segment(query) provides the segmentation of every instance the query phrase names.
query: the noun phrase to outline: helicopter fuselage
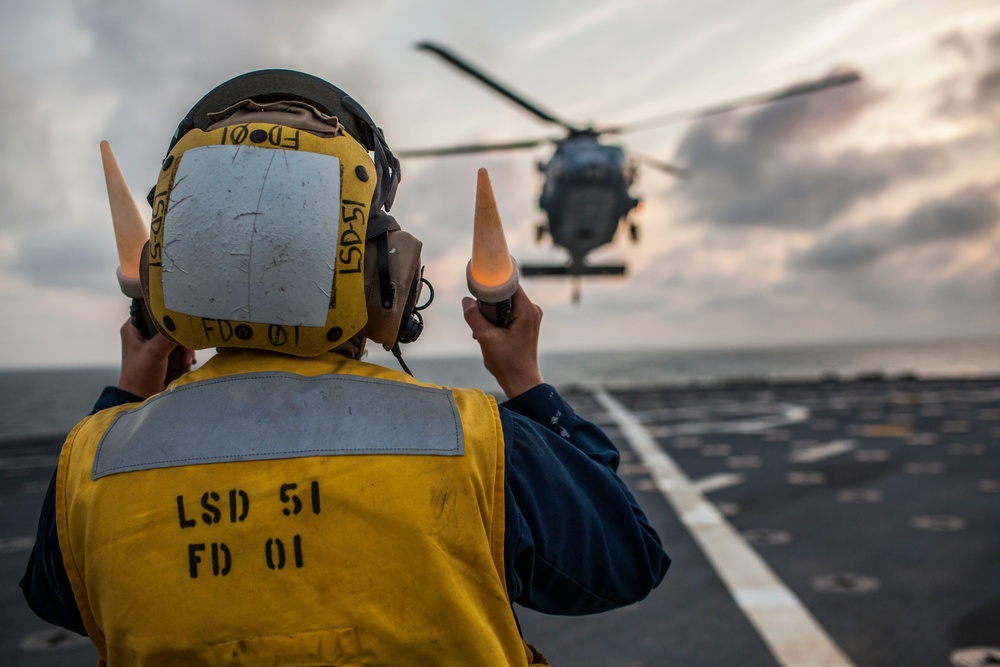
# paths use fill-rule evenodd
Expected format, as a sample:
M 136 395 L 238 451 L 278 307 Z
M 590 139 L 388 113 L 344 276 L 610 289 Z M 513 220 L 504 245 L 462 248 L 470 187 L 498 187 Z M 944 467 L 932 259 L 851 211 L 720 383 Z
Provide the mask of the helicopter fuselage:
M 548 217 L 548 231 L 556 245 L 566 248 L 571 255 L 571 267 L 582 267 L 586 255 L 594 249 L 611 242 L 621 222 L 640 201 L 628 193 L 634 178 L 633 167 L 619 146 L 600 144 L 595 134 L 583 132 L 572 136 L 560 142 L 552 158 L 546 163 L 540 163 L 539 168 L 546 176 L 539 204 Z

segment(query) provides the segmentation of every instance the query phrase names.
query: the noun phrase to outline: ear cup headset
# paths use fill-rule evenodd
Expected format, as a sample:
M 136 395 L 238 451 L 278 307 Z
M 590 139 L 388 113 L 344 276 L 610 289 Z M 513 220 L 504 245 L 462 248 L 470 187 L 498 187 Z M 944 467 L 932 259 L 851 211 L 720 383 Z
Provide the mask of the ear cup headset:
M 364 253 L 364 297 L 367 319 L 359 330 L 356 317 L 347 316 L 347 326 L 337 320 L 336 308 L 347 308 L 352 282 L 338 274 L 331 289 L 329 318 L 321 327 L 295 326 L 296 341 L 315 328 L 323 340 L 294 349 L 279 350 L 308 357 L 336 347 L 358 332 L 392 350 L 405 370 L 398 346 L 418 339 L 423 329 L 422 311 L 433 300 L 433 290 L 423 276 L 419 258 L 421 243 L 404 231 L 389 213 L 400 179 L 400 164 L 386 143 L 383 132 L 358 102 L 335 86 L 315 76 L 291 70 L 262 70 L 235 77 L 207 93 L 184 117 L 171 140 L 158 183 L 147 197 L 154 211 L 150 249 L 145 264 L 150 268 L 146 276 L 147 301 L 158 329 L 168 337 L 195 350 L 219 345 L 215 339 L 193 340 L 213 326 L 243 332 L 243 336 L 229 336 L 228 344 L 274 350 L 274 341 L 289 335 L 274 336 L 274 327 L 283 325 L 266 320 L 236 319 L 240 324 L 208 318 L 201 312 L 171 311 L 156 277 L 168 282 L 173 279 L 166 267 L 158 274 L 157 243 L 169 244 L 167 236 L 157 237 L 157 229 L 171 224 L 171 207 L 180 208 L 171 196 L 173 187 L 192 171 L 178 173 L 178 163 L 184 162 L 190 151 L 218 148 L 220 130 L 222 144 L 234 135 L 219 126 L 222 113 L 248 100 L 260 106 L 281 102 L 305 104 L 328 117 L 335 117 L 343 131 L 368 154 L 358 155 L 337 136 L 329 140 L 306 135 L 294 148 L 335 157 L 339 161 L 344 199 L 371 191 L 364 242 L 360 247 L 339 248 L 339 252 Z M 254 140 L 276 127 L 251 123 L 239 126 Z M 191 334 L 176 321 L 185 317 L 197 320 L 190 328 Z M 428 284 L 429 293 L 425 304 L 418 305 L 422 284 Z M 346 231 L 347 212 L 340 214 L 340 232 Z M 374 185 L 370 181 L 366 164 L 374 166 Z M 257 334 L 258 325 L 271 327 Z M 263 138 L 257 143 L 267 147 Z

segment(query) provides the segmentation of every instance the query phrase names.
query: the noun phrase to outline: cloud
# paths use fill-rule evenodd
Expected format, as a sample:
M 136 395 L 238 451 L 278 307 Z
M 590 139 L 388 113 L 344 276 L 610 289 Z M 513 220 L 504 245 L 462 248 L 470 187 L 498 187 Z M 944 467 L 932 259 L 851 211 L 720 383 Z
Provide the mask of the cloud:
M 26 236 L 19 245 L 12 263 L 15 271 L 32 284 L 42 287 L 59 287 L 68 289 L 92 291 L 96 294 L 114 294 L 117 286 L 115 272 L 118 262 L 115 246 L 109 230 L 101 230 L 108 233 L 95 234 L 92 230 L 79 228 L 63 229 L 57 234 L 38 232 Z
M 942 100 L 937 109 L 938 113 L 953 120 L 960 120 L 971 117 L 981 117 L 995 122 L 1000 108 L 1000 28 L 995 28 L 983 36 L 970 36 L 961 32 L 952 33 L 938 44 L 943 52 L 958 54 L 966 76 L 952 78 L 941 82 L 938 93 Z
M 952 177 L 963 168 L 957 160 L 984 155 L 982 149 L 998 138 L 995 120 L 1000 104 L 1000 28 L 976 35 L 956 31 L 938 42 L 931 55 L 939 59 L 946 51 L 963 63 L 936 84 L 937 103 L 931 100 L 929 110 L 953 121 L 947 134 L 933 135 L 931 122 L 924 131 L 898 135 L 891 141 L 868 141 L 864 130 L 873 127 L 885 137 L 897 129 L 863 123 L 872 113 L 900 103 L 901 90 L 890 94 L 865 83 L 716 118 L 692 126 L 681 141 L 675 161 L 686 167 L 692 175 L 676 189 L 687 221 L 726 227 L 765 228 L 810 232 L 836 227 L 850 212 L 859 212 L 866 203 L 893 196 L 899 187 L 927 176 Z M 859 242 L 848 234 L 827 238 L 824 250 L 827 262 L 849 266 L 868 263 L 882 252 L 871 240 Z
M 914 209 L 899 223 L 879 222 L 869 224 L 861 228 L 837 232 L 819 240 L 809 250 L 791 255 L 790 262 L 794 267 L 829 271 L 851 271 L 869 266 L 887 256 L 922 246 L 940 243 L 969 241 L 982 238 L 997 228 L 1000 212 L 993 188 L 968 188 L 950 196 L 925 202 Z
M 0 125 L 0 144 L 5 147 L 0 153 L 0 232 L 29 228 L 56 218 L 59 208 L 58 197 L 53 196 L 54 175 L 48 165 L 55 163 L 56 152 L 51 129 L 54 114 L 39 93 L 38 87 L 32 78 L 17 70 L 7 60 L 0 60 L 0 117 L 5 119 Z
M 843 2 L 830 4 L 831 9 L 817 23 L 815 28 L 806 32 L 785 48 L 784 62 L 792 62 L 810 59 L 842 43 L 853 33 L 864 27 L 873 16 L 900 2 L 900 0 L 861 0 L 853 3 Z
M 794 256 L 793 264 L 806 268 L 817 268 L 831 270 L 849 270 L 870 264 L 884 254 L 889 248 L 879 229 L 879 234 L 848 232 L 839 232 L 823 242 L 817 244 L 804 253 Z
M 628 13 L 658 5 L 669 4 L 661 0 L 614 0 L 593 7 L 585 11 L 580 11 L 578 6 L 572 5 L 566 8 L 570 16 L 556 23 L 554 27 L 542 29 L 533 35 L 523 48 L 532 53 L 542 52 L 564 42 L 573 37 L 602 27 Z
M 975 99 L 977 103 L 984 105 L 990 105 L 990 108 L 995 108 L 995 104 L 1000 101 L 1000 66 L 982 75 L 977 82 Z
M 787 100 L 741 114 L 734 114 L 699 123 L 690 129 L 680 144 L 677 160 L 691 175 L 676 189 L 687 207 L 687 219 L 727 226 L 756 226 L 793 229 L 816 229 L 826 227 L 862 199 L 879 194 L 901 180 L 936 172 L 948 164 L 946 155 L 936 147 L 904 146 L 875 152 L 849 148 L 832 153 L 824 149 L 826 142 L 848 128 L 866 110 L 884 97 L 863 82 L 850 87 Z
M 1000 210 L 991 192 L 978 188 L 970 188 L 948 198 L 924 203 L 909 216 L 900 230 L 899 240 L 908 245 L 913 245 L 939 241 L 956 240 L 979 237 L 995 228 Z
M 98 148 L 99 139 L 110 140 L 134 193 L 142 197 L 153 183 L 175 125 L 200 96 L 224 80 L 257 67 L 282 66 L 322 72 L 332 57 L 350 78 L 361 76 L 363 56 L 349 53 L 349 38 L 334 43 L 320 38 L 346 3 L 332 7 L 310 0 L 299 0 L 281 5 L 220 3 L 196 8 L 194 2 L 157 0 L 139 5 L 118 0 L 96 3 L 74 3 L 63 0 L 50 0 L 29 11 L 27 3 L 14 3 L 21 12 L 18 34 L 9 35 L 21 48 L 0 50 L 0 113 L 6 121 L 0 128 L 0 220 L 0 237 L 18 249 L 4 268 L 20 274 L 32 284 L 101 290 L 104 275 L 98 276 L 91 257 L 107 259 L 112 284 L 115 263 Z M 259 30 L 262 25 L 281 25 L 293 19 L 296 10 L 308 10 L 315 19 L 300 27 L 296 34 L 301 41 L 326 44 L 324 53 L 305 47 L 281 57 L 289 45 L 281 31 Z M 102 252 L 86 241 L 95 237 L 76 231 L 84 228 L 98 231 L 111 252 Z M 184 45 L 170 41 L 183 35 Z

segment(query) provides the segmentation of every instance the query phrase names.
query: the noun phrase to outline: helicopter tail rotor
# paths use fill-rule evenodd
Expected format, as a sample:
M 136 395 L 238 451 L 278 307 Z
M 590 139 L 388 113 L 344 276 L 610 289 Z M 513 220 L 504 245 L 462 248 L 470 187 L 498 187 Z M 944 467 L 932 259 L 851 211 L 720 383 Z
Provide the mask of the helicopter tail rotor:
M 578 276 L 621 276 L 626 274 L 626 266 L 622 264 L 609 264 L 607 265 L 584 265 L 580 266 L 566 265 L 519 265 L 521 275 L 527 277 L 555 277 Z

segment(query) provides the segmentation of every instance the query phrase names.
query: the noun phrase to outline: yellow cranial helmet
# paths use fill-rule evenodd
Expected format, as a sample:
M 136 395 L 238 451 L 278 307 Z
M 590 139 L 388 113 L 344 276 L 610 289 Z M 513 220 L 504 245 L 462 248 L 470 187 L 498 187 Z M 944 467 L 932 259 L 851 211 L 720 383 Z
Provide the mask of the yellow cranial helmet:
M 311 75 L 285 70 L 264 70 L 232 79 L 207 94 L 180 123 L 149 199 L 153 209 L 150 240 L 143 259 L 142 276 L 146 302 L 159 331 L 187 348 L 242 347 L 270 350 L 301 356 L 315 356 L 343 345 L 360 333 L 398 353 L 398 343 L 415 340 L 423 326 L 416 303 L 421 285 L 420 242 L 402 230 L 388 212 L 399 180 L 399 166 L 371 118 L 358 103 L 334 86 Z

